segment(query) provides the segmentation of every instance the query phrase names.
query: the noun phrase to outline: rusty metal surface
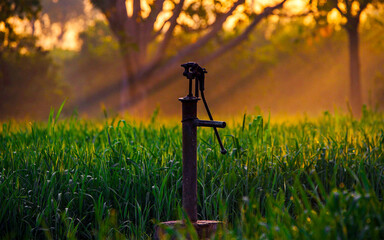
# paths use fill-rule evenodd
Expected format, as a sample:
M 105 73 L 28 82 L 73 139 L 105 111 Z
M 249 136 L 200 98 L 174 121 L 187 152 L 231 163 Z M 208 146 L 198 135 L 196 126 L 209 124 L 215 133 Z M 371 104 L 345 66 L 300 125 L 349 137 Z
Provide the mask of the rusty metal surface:
M 224 128 L 226 127 L 226 123 L 222 121 L 209 121 L 196 119 L 195 122 L 196 126 L 203 127 L 209 127 Z
M 197 127 L 212 127 L 214 130 L 221 149 L 221 153 L 224 154 L 227 152 L 224 147 L 216 128 L 226 128 L 226 123 L 221 121 L 214 121 L 205 98 L 204 91 L 204 85 L 206 70 L 198 65 L 197 63 L 190 62 L 180 65 L 185 68 L 183 74 L 189 81 L 188 96 L 179 99 L 182 103 L 182 134 L 183 156 L 183 168 L 182 172 L 183 176 L 182 187 L 182 205 L 192 223 L 197 222 Z M 199 89 L 207 113 L 211 121 L 203 120 L 199 120 L 197 117 L 197 102 L 200 100 L 199 95 Z M 192 81 L 195 80 L 195 96 L 193 96 L 192 86 L 193 87 Z
M 192 222 L 197 222 L 197 161 L 197 127 L 195 124 L 195 120 L 197 116 L 197 102 L 199 99 L 195 97 L 188 97 L 178 99 L 182 102 L 182 133 L 183 155 L 183 168 L 182 175 L 183 173 L 182 192 L 182 204 L 187 214 Z

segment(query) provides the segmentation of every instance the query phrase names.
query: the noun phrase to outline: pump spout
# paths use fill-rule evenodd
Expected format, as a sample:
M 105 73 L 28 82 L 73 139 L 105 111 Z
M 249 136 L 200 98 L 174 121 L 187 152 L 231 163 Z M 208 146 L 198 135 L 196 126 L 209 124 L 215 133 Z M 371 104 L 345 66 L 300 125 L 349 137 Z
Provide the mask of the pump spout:
M 195 125 L 199 127 L 208 127 L 225 128 L 226 126 L 226 122 L 220 121 L 212 121 L 202 120 L 196 119 L 195 121 Z
M 196 118 L 194 121 L 194 125 L 200 127 L 211 127 L 215 130 L 215 134 L 219 143 L 221 149 L 221 153 L 224 154 L 228 153 L 227 152 L 223 145 L 219 134 L 216 128 L 225 128 L 226 126 L 226 122 L 222 121 L 214 121 L 200 120 Z

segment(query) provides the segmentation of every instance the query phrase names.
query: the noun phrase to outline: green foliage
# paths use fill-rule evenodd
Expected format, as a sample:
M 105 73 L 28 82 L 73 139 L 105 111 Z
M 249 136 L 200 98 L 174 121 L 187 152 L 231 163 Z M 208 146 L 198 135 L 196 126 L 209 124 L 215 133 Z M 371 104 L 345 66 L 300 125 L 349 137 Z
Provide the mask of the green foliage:
M 219 239 L 233 239 L 234 237 L 238 239 L 381 239 L 384 235 L 384 205 L 375 194 L 370 185 L 364 186 L 364 181 L 367 181 L 366 177 L 362 171 L 356 181 L 356 190 L 352 192 L 334 188 L 328 195 L 324 191 L 324 187 L 315 174 L 311 176 L 307 175 L 308 182 L 312 185 L 307 189 L 301 185 L 300 180 L 296 178 L 294 186 L 290 188 L 289 192 L 292 196 L 286 200 L 286 194 L 281 190 L 277 193 L 276 197 L 268 195 L 265 201 L 265 214 L 260 209 L 260 204 L 254 200 L 247 200 L 242 203 L 241 210 L 241 217 L 235 225 L 233 230 L 222 230 L 218 232 Z M 292 211 L 295 212 L 292 217 Z
M 48 21 L 40 21 L 42 33 L 44 35 L 56 35 L 58 31 L 57 38 L 55 42 L 56 47 L 64 41 L 64 36 L 68 29 L 67 23 L 71 21 L 76 21 L 77 25 L 81 28 L 86 26 L 87 22 L 90 20 L 88 16 L 85 11 L 85 1 L 79 0 L 41 0 L 42 9 L 41 12 L 41 16 L 46 16 Z M 55 28 L 54 29 L 53 24 L 55 24 Z
M 370 238 L 383 238 L 384 157 L 384 119 L 383 115 L 366 110 L 361 121 L 345 116 L 332 116 L 328 113 L 317 119 L 275 124 L 258 116 L 244 116 L 243 121 L 232 124 L 221 132 L 229 154 L 221 155 L 211 129 L 198 129 L 198 210 L 200 219 L 226 220 L 229 226 L 219 232 L 224 237 L 242 239 L 266 238 L 270 239 L 335 238 L 361 239 Z M 179 124 L 158 125 L 111 119 L 102 124 L 73 118 L 53 123 L 54 116 L 53 111 L 50 118 L 51 128 L 44 123 L 18 124 L 12 121 L 2 124 L 0 131 L 0 238 L 39 238 L 46 236 L 54 238 L 90 238 L 121 237 L 147 239 L 153 232 L 153 222 L 178 219 L 181 205 L 181 129 Z
M 43 6 L 42 11 L 42 15 L 47 14 L 48 14 L 51 23 L 56 23 L 65 24 L 70 20 L 77 18 L 83 15 L 84 15 L 84 1 L 74 0 L 42 0 L 42 4 Z
M 48 53 L 35 44 L 37 39 L 33 36 L 25 33 L 21 34 L 15 32 L 14 27 L 10 22 L 11 19 L 26 20 L 33 22 L 37 19 L 41 9 L 40 0 L 19 1 L 6 0 L 0 2 L 0 91 L 0 119 L 12 117 L 38 117 L 42 114 L 47 114 L 49 107 L 56 104 L 57 100 L 66 88 L 59 83 L 58 72 L 58 68 L 54 63 Z
M 16 45 L 19 39 L 18 34 L 14 32 L 14 26 L 8 21 L 12 18 L 25 19 L 31 20 L 36 19 L 39 12 L 41 8 L 39 0 L 20 1 L 10 0 L 4 0 L 0 2 L 0 26 L 3 25 L 3 27 L 0 27 L 0 52 L 7 48 L 13 48 L 15 43 Z
M 58 67 L 54 64 L 52 59 L 48 53 L 38 48 L 36 49 L 31 42 L 30 50 L 25 53 L 21 53 L 11 49 L 6 49 L 0 53 L 0 118 L 18 117 L 20 118 L 29 116 L 37 118 L 48 113 L 50 106 L 58 104 L 62 100 L 65 87 L 60 82 L 58 76 Z
M 80 33 L 79 37 L 82 42 L 81 49 L 81 55 L 89 58 L 93 61 L 108 60 L 114 59 L 118 53 L 118 44 L 116 40 L 112 36 L 109 28 L 107 24 L 103 21 L 96 21 L 92 26 L 88 27 L 85 31 Z
M 344 0 L 340 1 L 336 0 L 323 1 L 319 0 L 310 0 L 309 3 L 314 8 L 315 14 L 314 13 L 315 18 L 319 24 L 323 26 L 328 24 L 327 19 L 327 15 L 333 10 L 337 10 L 342 17 L 346 18 L 346 22 L 345 27 L 350 27 L 347 25 L 352 24 L 353 19 L 359 19 L 356 21 L 359 21 L 361 13 L 366 10 L 369 5 L 376 7 L 384 2 L 383 0 Z

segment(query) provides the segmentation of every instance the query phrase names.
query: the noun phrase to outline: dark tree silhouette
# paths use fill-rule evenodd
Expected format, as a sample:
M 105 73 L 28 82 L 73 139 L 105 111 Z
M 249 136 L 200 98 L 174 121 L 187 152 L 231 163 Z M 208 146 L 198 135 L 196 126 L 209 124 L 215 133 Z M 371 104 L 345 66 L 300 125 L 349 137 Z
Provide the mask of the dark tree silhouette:
M 4 26 L 0 30 L 0 53 L 3 48 L 7 48 L 11 46 L 19 40 L 19 35 L 14 31 L 14 27 L 11 23 L 11 18 L 27 19 L 31 21 L 36 18 L 41 10 L 40 0 L 23 1 L 7 0 L 2 0 L 0 3 L 0 24 Z
M 240 5 L 244 4 L 245 0 L 237 0 L 228 8 L 222 7 L 219 1 L 214 1 L 218 3 L 210 7 L 205 6 L 204 1 L 195 1 L 187 5 L 184 0 L 176 2 L 172 1 L 158 0 L 153 1 L 149 6 L 150 10 L 146 17 L 143 16 L 143 8 L 141 0 L 133 0 L 132 5 L 132 9 L 128 15 L 126 4 L 126 0 L 92 0 L 92 2 L 105 16 L 114 35 L 117 39 L 120 47 L 120 51 L 124 61 L 126 78 L 125 76 L 121 89 L 122 102 L 121 107 L 124 108 L 129 105 L 129 101 L 125 101 L 127 94 L 132 101 L 135 95 L 140 95 L 137 89 L 140 85 L 145 91 L 159 84 L 164 83 L 169 76 L 173 74 L 178 65 L 188 56 L 193 54 L 207 43 L 221 31 L 225 22 L 234 12 Z M 279 3 L 271 7 L 266 7 L 261 13 L 252 15 L 250 24 L 235 38 L 228 43 L 203 58 L 205 62 L 214 59 L 232 48 L 245 39 L 259 22 L 264 18 L 272 14 L 277 9 L 282 7 L 286 0 L 281 0 Z M 170 49 L 176 50 L 172 44 L 176 29 L 185 33 L 192 32 L 200 32 L 198 39 L 177 50 L 175 54 L 169 54 Z M 172 5 L 172 9 L 167 10 L 170 14 L 159 29 L 155 30 L 155 23 L 165 11 L 165 3 Z M 193 26 L 187 25 L 180 20 L 182 15 L 194 22 Z M 155 51 L 149 51 L 154 46 Z M 209 19 L 215 19 L 211 22 Z
M 0 45 L 0 119 L 6 119 L 10 117 L 17 117 L 24 118 L 25 116 L 40 117 L 47 114 L 51 105 L 56 104 L 59 97 L 55 90 L 63 90 L 59 85 L 58 72 L 52 59 L 47 52 L 36 44 L 36 37 L 24 32 L 15 32 L 11 21 L 15 19 L 27 20 L 31 21 L 38 18 L 41 9 L 40 0 L 19 1 L 13 0 L 2 0 L 0 3 L 0 27 Z
M 27 48 L 34 47 L 34 39 L 29 36 L 21 35 L 15 32 L 13 24 L 11 23 L 11 19 L 15 18 L 31 20 L 36 18 L 41 10 L 41 6 L 39 0 L 33 1 L 21 1 L 5 0 L 0 2 L 0 26 L 2 25 L 4 27 L 0 27 L 0 87 L 6 84 L 9 84 L 9 76 L 10 74 L 5 62 L 6 58 L 6 52 L 9 51 L 18 52 L 22 48 Z
M 361 112 L 363 102 L 362 95 L 360 65 L 359 44 L 359 25 L 362 12 L 371 4 L 376 6 L 384 1 L 382 0 L 331 0 L 327 1 L 315 0 L 311 0 L 310 3 L 316 5 L 317 9 L 316 16 L 320 23 L 322 24 L 326 23 L 328 13 L 334 9 L 336 9 L 346 21 L 343 25 L 343 28 L 347 31 L 349 46 L 349 71 L 350 79 L 349 88 L 350 86 L 349 94 L 349 98 L 353 112 L 358 116 Z

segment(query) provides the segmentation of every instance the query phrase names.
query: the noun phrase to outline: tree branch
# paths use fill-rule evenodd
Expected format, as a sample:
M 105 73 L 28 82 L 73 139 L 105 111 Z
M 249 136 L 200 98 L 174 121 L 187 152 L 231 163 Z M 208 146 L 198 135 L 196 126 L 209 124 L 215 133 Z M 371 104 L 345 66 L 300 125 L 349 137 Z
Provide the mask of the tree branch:
M 174 7 L 172 16 L 169 20 L 170 25 L 164 36 L 164 38 L 160 45 L 159 44 L 158 50 L 155 56 L 155 62 L 156 61 L 158 61 L 156 59 L 160 59 L 163 56 L 168 45 L 172 36 L 174 30 L 177 24 L 177 20 L 182 10 L 185 0 L 180 0 L 180 2 Z
M 102 4 L 98 5 L 97 5 L 102 11 L 106 17 L 110 27 L 112 31 L 117 38 L 120 43 L 125 43 L 123 42 L 128 41 L 128 34 L 126 33 L 128 21 L 129 21 L 127 14 L 124 0 L 112 0 L 107 2 L 103 1 L 102 0 Z M 97 2 L 96 4 L 100 4 L 96 1 L 95 0 L 94 3 Z M 130 33 L 130 31 L 127 32 Z
M 348 15 L 346 13 L 342 12 L 342 11 L 336 3 L 335 7 L 342 16 L 346 17 Z
M 282 13 L 276 14 L 277 16 L 287 18 L 291 18 L 304 17 L 309 15 L 313 13 L 313 11 L 311 10 L 309 10 L 305 12 L 300 14 L 293 14 L 291 15 Z
M 197 28 L 196 29 L 188 26 L 184 24 L 179 24 L 179 25 L 183 30 L 186 33 L 191 33 L 204 31 L 212 27 L 213 25 L 214 24 L 210 24 L 206 26 Z
M 215 21 L 210 32 L 203 36 L 196 42 L 189 45 L 185 47 L 176 55 L 167 60 L 167 65 L 174 66 L 187 55 L 193 53 L 197 49 L 205 44 L 217 34 L 217 32 L 221 30 L 223 25 L 226 20 L 233 12 L 239 5 L 245 2 L 245 0 L 238 0 L 228 11 Z M 166 49 L 172 35 L 173 29 L 170 31 L 172 24 L 177 24 L 176 20 L 180 12 L 175 19 L 172 15 L 171 21 L 171 25 L 167 32 L 165 37 L 163 41 L 160 45 L 154 59 L 148 64 L 142 68 L 137 79 L 144 79 L 141 81 L 144 85 L 144 82 L 148 81 L 148 75 L 158 75 L 153 72 L 159 72 L 160 76 L 164 74 L 163 70 L 153 71 L 153 70 L 160 62 L 164 58 Z M 177 5 L 173 11 L 182 11 L 177 9 L 176 9 Z M 180 0 L 180 3 L 184 3 L 184 0 Z
M 183 48 L 178 54 L 167 61 L 171 64 L 173 64 L 179 61 L 185 57 L 186 55 L 190 54 L 200 47 L 204 45 L 205 44 L 217 34 L 217 32 L 221 30 L 224 23 L 229 16 L 232 15 L 233 11 L 241 4 L 245 2 L 245 0 L 238 0 L 227 13 L 223 14 L 222 17 L 216 20 L 211 29 L 207 34 L 203 36 L 197 41 Z
M 171 17 L 166 20 L 164 22 L 158 31 L 155 31 L 152 36 L 152 40 L 153 40 L 160 35 L 165 26 L 167 22 L 169 22 L 172 17 Z
M 337 10 L 342 16 L 347 17 L 346 13 L 343 12 L 338 5 L 338 1 L 336 0 L 332 0 L 332 2 L 334 5 L 334 6 Z
M 163 66 L 152 72 L 153 73 L 141 80 L 142 84 L 150 80 L 148 83 L 148 88 L 155 87 L 159 85 L 164 84 L 163 82 L 170 78 L 177 68 L 180 62 L 187 55 L 194 51 L 204 43 L 210 39 L 209 38 L 202 41 L 198 41 L 194 44 L 192 44 L 186 49 L 185 49 L 180 53 L 167 61 L 167 64 Z M 263 12 L 256 16 L 252 22 L 246 29 L 243 33 L 213 53 L 199 60 L 203 65 L 210 61 L 218 57 L 226 52 L 246 39 L 256 25 L 264 18 L 272 14 L 274 10 L 281 8 L 287 0 L 283 0 L 283 1 L 272 7 L 265 8 Z
M 164 0 L 155 0 L 155 1 L 151 7 L 151 11 L 146 20 L 149 28 L 152 30 L 154 27 L 154 25 L 158 16 L 162 10 L 163 10 Z
M 360 4 L 360 8 L 357 15 L 360 16 L 362 12 L 366 9 L 370 1 L 365 0 Z
M 352 16 L 352 12 L 351 9 L 352 7 L 349 1 L 350 0 L 344 0 L 346 7 L 346 17 L 348 18 Z
M 141 0 L 133 0 L 133 8 L 132 15 L 131 20 L 132 18 L 134 32 L 132 37 L 134 37 L 136 41 L 137 44 L 139 44 L 141 40 L 140 38 L 141 34 L 140 35 L 141 27 Z M 124 1 L 125 3 L 125 0 Z
M 136 21 L 137 22 L 138 22 L 140 17 L 141 17 L 141 1 L 139 0 L 133 0 L 133 4 L 132 19 Z
M 220 56 L 229 50 L 236 46 L 243 41 L 246 40 L 249 35 L 252 31 L 258 24 L 261 20 L 267 17 L 272 14 L 274 10 L 281 8 L 287 0 L 283 0 L 283 1 L 276 5 L 272 7 L 266 7 L 262 13 L 258 14 L 248 27 L 238 36 L 212 53 L 200 60 L 201 64 L 205 64 Z

